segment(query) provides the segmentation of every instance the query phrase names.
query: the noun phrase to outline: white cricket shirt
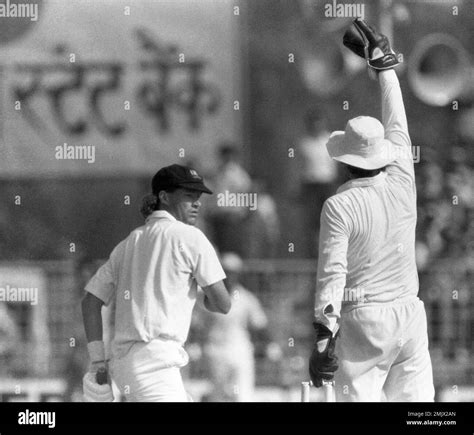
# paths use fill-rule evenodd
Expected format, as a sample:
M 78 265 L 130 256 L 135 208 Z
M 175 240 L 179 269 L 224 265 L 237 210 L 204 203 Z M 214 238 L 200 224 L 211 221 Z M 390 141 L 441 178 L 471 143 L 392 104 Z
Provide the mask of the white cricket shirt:
M 115 247 L 108 260 L 89 281 L 84 289 L 103 301 L 106 306 L 115 298 L 116 303 L 115 324 L 115 332 L 113 344 L 113 354 L 120 357 L 124 355 L 135 342 L 149 342 L 156 339 L 173 341 L 181 345 L 186 341 L 191 321 L 192 311 L 197 297 L 197 285 L 204 287 L 222 280 L 226 277 L 213 247 L 202 231 L 195 227 L 178 221 L 168 212 L 159 210 L 152 213 L 147 219 L 145 224 L 131 232 L 129 236 Z
M 322 208 L 319 247 L 319 255 L 315 304 L 315 321 L 324 324 L 334 331 L 342 308 L 351 307 L 355 303 L 360 305 L 385 303 L 418 294 L 418 278 L 415 259 L 416 191 L 411 144 L 400 86 L 395 71 L 389 70 L 378 74 L 382 96 L 382 119 L 385 130 L 385 137 L 396 146 L 398 158 L 383 172 L 374 177 L 351 180 L 340 187 L 335 195 L 327 200 Z

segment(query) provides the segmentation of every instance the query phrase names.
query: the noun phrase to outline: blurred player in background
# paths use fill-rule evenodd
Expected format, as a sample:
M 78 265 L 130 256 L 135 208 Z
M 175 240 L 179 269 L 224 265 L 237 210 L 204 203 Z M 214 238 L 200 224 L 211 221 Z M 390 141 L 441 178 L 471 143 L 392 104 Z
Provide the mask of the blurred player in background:
M 310 359 L 310 372 L 313 383 L 319 387 L 325 381 L 335 379 L 337 401 L 434 401 L 434 392 L 431 362 L 428 346 L 427 323 L 424 304 L 417 296 L 419 288 L 415 258 L 416 190 L 411 145 L 402 95 L 397 76 L 393 68 L 398 61 L 386 37 L 377 33 L 358 18 L 344 37 L 344 44 L 363 57 L 367 58 L 370 77 L 378 80 L 381 89 L 383 125 L 372 117 L 356 117 L 347 123 L 345 132 L 333 132 L 327 144 L 329 154 L 346 168 L 349 180 L 338 189 L 337 193 L 325 202 L 322 212 L 314 326 L 317 332 L 316 343 Z M 341 332 L 338 340 L 338 328 Z
M 249 211 L 246 207 L 232 206 L 227 205 L 224 207 L 218 205 L 217 198 L 219 194 L 231 193 L 233 194 L 250 192 L 252 185 L 252 179 L 242 165 L 240 161 L 240 152 L 238 146 L 231 142 L 222 142 L 217 149 L 217 155 L 218 169 L 212 176 L 212 187 L 216 195 L 213 201 L 209 201 L 208 218 L 209 223 L 212 230 L 212 239 L 217 248 L 220 252 L 231 251 L 236 252 L 242 256 L 246 256 L 246 249 L 243 236 Z
M 244 235 L 245 251 L 247 258 L 273 258 L 278 256 L 281 231 L 281 225 L 279 213 L 279 209 L 274 197 L 269 193 L 263 180 L 255 179 L 252 185 L 252 191 L 257 197 L 257 205 L 256 209 L 249 212 L 245 222 Z
M 322 207 L 325 200 L 334 194 L 338 175 L 337 169 L 337 165 L 328 155 L 326 148 L 326 144 L 329 138 L 330 133 L 327 126 L 327 120 L 325 116 L 320 110 L 313 108 L 305 116 L 306 134 L 299 143 L 298 164 L 300 169 L 301 199 L 304 209 L 304 231 L 311 236 L 304 238 L 307 242 L 307 255 L 311 257 L 317 257 L 317 244 L 319 228 L 319 220 Z
M 109 368 L 105 356 L 101 310 L 103 305 L 108 306 L 114 299 L 116 304 L 115 327 L 110 368 L 111 375 L 127 401 L 173 402 L 187 401 L 188 397 L 183 385 L 180 370 L 188 361 L 188 356 L 183 347 L 189 331 L 192 312 L 198 292 L 198 285 L 203 289 L 203 305 L 212 312 L 228 313 L 232 302 L 223 282 L 225 275 L 214 249 L 203 233 L 194 226 L 199 213 L 200 203 L 199 199 L 202 193 L 212 193 L 204 184 L 200 175 L 193 169 L 175 164 L 158 170 L 152 181 L 152 194 L 144 199 L 142 212 L 146 220 L 145 225 L 136 229 L 124 240 L 115 247 L 108 260 L 88 282 L 82 308 L 91 366 L 84 379 L 85 401 L 109 401 L 113 399 L 107 374 Z
M 221 258 L 221 262 L 227 276 L 226 284 L 232 296 L 232 310 L 225 316 L 203 312 L 200 320 L 202 331 L 205 336 L 205 342 L 203 346 L 203 357 L 210 374 L 210 379 L 212 383 L 212 390 L 206 400 L 216 402 L 227 402 L 232 401 L 247 402 L 254 401 L 255 375 L 255 362 L 253 337 L 257 336 L 269 346 L 267 331 L 267 318 L 257 297 L 244 287 L 239 280 L 243 265 L 241 258 L 236 253 L 224 253 Z

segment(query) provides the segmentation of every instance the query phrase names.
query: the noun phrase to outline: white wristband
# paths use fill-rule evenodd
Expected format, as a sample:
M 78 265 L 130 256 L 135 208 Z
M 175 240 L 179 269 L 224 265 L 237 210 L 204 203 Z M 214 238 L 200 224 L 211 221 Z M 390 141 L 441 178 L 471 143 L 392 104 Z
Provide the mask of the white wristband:
M 102 341 L 92 341 L 87 344 L 90 359 L 92 363 L 97 362 L 105 361 L 105 349 L 104 342 Z

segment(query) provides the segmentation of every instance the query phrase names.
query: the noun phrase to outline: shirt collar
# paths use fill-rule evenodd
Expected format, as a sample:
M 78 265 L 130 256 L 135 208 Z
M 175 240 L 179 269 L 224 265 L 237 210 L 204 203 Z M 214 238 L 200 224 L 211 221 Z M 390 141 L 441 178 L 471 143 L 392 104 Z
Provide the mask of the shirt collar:
M 337 189 L 337 193 L 343 192 L 352 188 L 361 187 L 375 186 L 376 185 L 384 182 L 386 178 L 387 174 L 384 170 L 375 176 L 371 177 L 359 178 L 350 180 L 342 185 Z
M 146 223 L 147 222 L 152 219 L 165 219 L 173 221 L 174 221 L 178 220 L 172 215 L 168 212 L 164 210 L 155 210 L 157 211 L 153 211 L 146 219 Z

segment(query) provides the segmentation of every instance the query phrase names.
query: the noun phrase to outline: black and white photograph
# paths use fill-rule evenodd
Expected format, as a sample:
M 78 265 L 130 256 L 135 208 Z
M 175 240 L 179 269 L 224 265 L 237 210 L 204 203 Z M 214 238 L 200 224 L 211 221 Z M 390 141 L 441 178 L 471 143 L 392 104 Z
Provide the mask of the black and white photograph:
M 474 8 L 473 0 L 0 0 L 0 434 L 87 431 L 114 425 L 131 430 L 189 425 L 306 425 L 310 430 L 352 427 L 351 431 L 385 427 L 410 432 L 474 434 L 474 307 Z

